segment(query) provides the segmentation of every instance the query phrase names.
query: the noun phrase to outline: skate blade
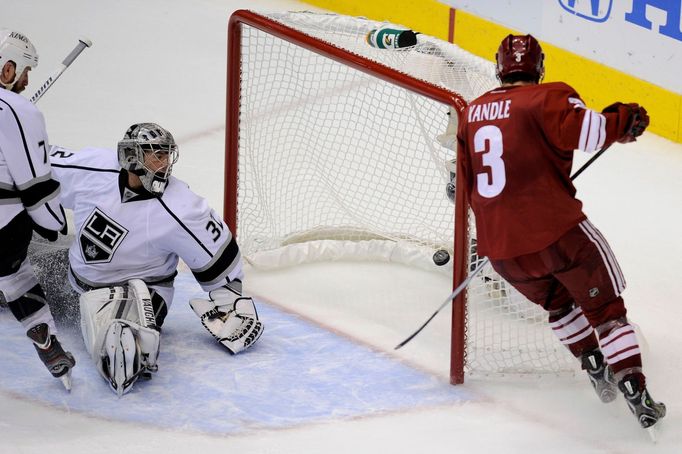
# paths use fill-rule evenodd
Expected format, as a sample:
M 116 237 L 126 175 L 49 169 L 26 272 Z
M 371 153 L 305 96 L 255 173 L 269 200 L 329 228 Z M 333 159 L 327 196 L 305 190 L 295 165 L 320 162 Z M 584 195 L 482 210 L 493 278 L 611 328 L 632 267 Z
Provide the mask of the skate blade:
M 72 388 L 72 384 L 71 371 L 69 370 L 68 372 L 60 377 L 59 377 L 66 390 L 70 393 Z
M 654 425 L 647 428 L 646 429 L 647 432 L 651 440 L 654 444 L 657 444 L 658 438 L 658 424 L 654 424 Z
M 602 391 L 599 396 L 601 402 L 607 404 L 615 401 L 618 395 L 614 392 L 616 391 L 608 390 L 602 390 Z

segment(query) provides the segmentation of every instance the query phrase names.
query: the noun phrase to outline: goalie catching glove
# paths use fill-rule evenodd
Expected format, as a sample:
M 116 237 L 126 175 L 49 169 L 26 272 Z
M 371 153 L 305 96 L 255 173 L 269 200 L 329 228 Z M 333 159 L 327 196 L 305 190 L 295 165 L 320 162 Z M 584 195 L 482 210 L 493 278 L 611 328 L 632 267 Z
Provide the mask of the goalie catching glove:
M 204 327 L 222 344 L 233 354 L 237 354 L 253 345 L 260 337 L 264 328 L 258 317 L 252 298 L 242 296 L 237 292 L 225 286 L 209 292 L 210 300 L 202 299 L 190 299 L 190 306 L 200 319 Z

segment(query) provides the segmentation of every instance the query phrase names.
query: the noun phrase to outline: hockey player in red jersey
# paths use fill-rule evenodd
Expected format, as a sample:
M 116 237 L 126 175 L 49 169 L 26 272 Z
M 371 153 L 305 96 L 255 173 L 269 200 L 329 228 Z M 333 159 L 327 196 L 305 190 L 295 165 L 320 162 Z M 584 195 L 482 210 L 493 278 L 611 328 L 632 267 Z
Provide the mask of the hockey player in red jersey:
M 615 142 L 626 143 L 635 141 L 650 123 L 646 110 L 637 104 L 615 103 L 599 112 L 587 108 L 577 92 L 564 82 L 541 83 L 544 73 L 544 53 L 535 37 L 508 35 L 502 42 L 496 55 L 497 74 L 502 86 L 484 94 L 469 104 L 458 130 L 458 167 L 465 183 L 467 196 L 476 217 L 478 253 L 489 258 L 494 269 L 528 299 L 548 310 L 550 326 L 563 344 L 580 360 L 601 400 L 605 402 L 614 401 L 619 387 L 642 427 L 650 427 L 665 415 L 665 405 L 653 401 L 646 387 L 639 346 L 632 326 L 628 321 L 621 293 L 625 287 L 623 274 L 606 240 L 583 212 L 570 177 L 574 149 L 594 153 Z

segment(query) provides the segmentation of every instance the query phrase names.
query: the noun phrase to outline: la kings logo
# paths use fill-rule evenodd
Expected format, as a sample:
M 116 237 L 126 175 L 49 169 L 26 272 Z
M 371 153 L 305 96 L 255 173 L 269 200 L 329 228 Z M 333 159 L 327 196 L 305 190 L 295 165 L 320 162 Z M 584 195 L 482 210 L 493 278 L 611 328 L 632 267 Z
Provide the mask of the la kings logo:
M 83 225 L 80 235 L 80 248 L 84 261 L 89 264 L 104 263 L 110 262 L 115 252 L 127 234 L 127 230 L 97 208 L 95 208 Z

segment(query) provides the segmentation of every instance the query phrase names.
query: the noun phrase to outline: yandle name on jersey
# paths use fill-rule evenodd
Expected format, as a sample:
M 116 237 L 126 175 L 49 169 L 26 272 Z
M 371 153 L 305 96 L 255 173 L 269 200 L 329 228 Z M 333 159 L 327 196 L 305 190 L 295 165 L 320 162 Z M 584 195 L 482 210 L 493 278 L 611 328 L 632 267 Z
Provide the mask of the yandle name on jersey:
M 487 121 L 509 118 L 510 114 L 510 110 L 511 100 L 503 100 L 482 104 L 474 104 L 470 106 L 468 114 L 468 122 Z

